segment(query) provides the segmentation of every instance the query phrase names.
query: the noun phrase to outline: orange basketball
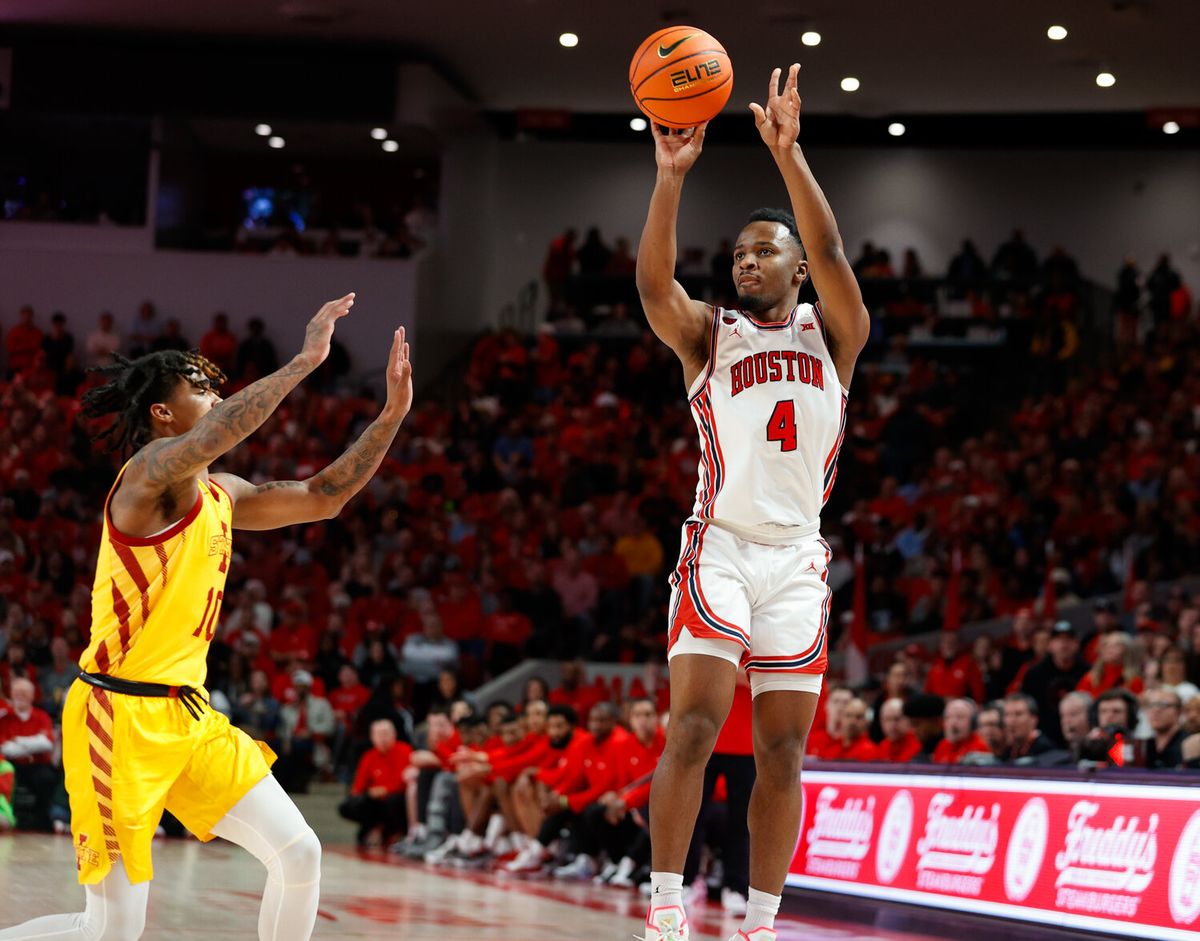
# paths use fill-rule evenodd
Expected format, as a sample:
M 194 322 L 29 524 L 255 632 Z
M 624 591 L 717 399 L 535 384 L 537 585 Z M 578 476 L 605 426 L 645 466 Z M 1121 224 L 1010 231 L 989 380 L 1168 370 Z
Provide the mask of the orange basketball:
M 722 45 L 706 31 L 690 26 L 672 26 L 653 33 L 640 45 L 631 62 L 629 75 L 631 92 L 639 108 L 652 120 L 660 125 L 678 129 L 691 127 L 714 118 L 725 105 L 732 91 L 733 73 L 731 61 Z

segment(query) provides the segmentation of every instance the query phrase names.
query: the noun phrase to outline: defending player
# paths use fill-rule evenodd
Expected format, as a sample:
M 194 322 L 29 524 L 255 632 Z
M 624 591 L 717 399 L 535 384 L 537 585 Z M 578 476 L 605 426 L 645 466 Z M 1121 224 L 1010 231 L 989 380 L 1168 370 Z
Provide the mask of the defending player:
M 309 323 L 301 352 L 282 368 L 222 402 L 215 389 L 224 378 L 213 364 L 199 355 L 167 350 L 103 368 L 110 381 L 84 394 L 84 414 L 91 418 L 116 417 L 101 437 L 132 456 L 119 473 L 106 502 L 93 596 L 92 639 L 80 662 L 81 676 L 68 693 L 63 712 L 63 754 L 80 882 L 86 886 L 86 910 L 79 914 L 47 916 L 1 932 L 0 939 L 52 939 L 56 941 L 136 941 L 143 932 L 152 869 L 151 841 L 165 806 L 203 841 L 219 836 L 246 848 L 265 864 L 268 876 L 257 930 L 262 941 L 304 941 L 310 937 L 317 913 L 320 849 L 316 836 L 268 770 L 275 755 L 208 707 L 202 687 L 232 550 L 231 529 L 264 530 L 334 517 L 374 474 L 412 403 L 411 367 L 403 327 L 395 332 L 387 369 L 387 401 L 379 417 L 342 456 L 309 480 L 272 482 L 256 486 L 229 474 L 209 474 L 209 466 L 259 428 L 287 394 L 327 358 L 336 321 L 350 312 L 354 294 L 326 303 Z
M 799 65 L 791 66 L 782 95 L 775 69 L 766 106 L 751 105 L 756 123 L 784 178 L 794 213 L 763 209 L 752 214 L 733 250 L 739 310 L 721 310 L 690 299 L 675 280 L 676 224 L 683 179 L 701 152 L 705 128 L 671 135 L 654 128 L 658 173 L 637 260 L 637 286 L 654 333 L 678 354 L 701 442 L 700 476 L 693 514 L 684 525 L 681 556 L 672 580 L 669 637 L 671 712 L 667 746 L 654 777 L 650 809 L 653 893 L 646 924 L 647 941 L 684 941 L 690 936 L 681 897 L 683 865 L 700 802 L 704 769 L 731 704 L 738 665 L 743 662 L 751 679 L 757 777 L 750 804 L 751 867 L 748 912 L 736 940 L 774 941 L 774 920 L 799 829 L 801 804 L 798 775 L 826 664 L 830 591 L 826 583 L 829 548 L 819 534 L 820 512 L 831 491 L 844 429 L 846 395 L 857 357 L 867 338 L 870 323 L 831 211 L 798 145 L 800 101 L 796 86 Z M 821 300 L 818 305 L 798 305 L 798 290 L 810 274 Z

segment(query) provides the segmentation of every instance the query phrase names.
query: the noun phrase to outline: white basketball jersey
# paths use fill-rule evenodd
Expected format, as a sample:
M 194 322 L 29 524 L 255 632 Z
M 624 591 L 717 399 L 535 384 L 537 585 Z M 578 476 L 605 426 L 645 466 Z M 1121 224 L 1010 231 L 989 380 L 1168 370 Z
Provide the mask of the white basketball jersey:
M 820 513 L 832 490 L 845 428 L 847 392 L 842 388 L 830 353 L 819 307 L 802 303 L 780 324 L 761 324 L 742 311 L 714 308 L 708 365 L 689 391 L 689 402 L 700 434 L 701 456 L 693 517 L 709 521 L 753 541 L 782 542 L 819 532 Z

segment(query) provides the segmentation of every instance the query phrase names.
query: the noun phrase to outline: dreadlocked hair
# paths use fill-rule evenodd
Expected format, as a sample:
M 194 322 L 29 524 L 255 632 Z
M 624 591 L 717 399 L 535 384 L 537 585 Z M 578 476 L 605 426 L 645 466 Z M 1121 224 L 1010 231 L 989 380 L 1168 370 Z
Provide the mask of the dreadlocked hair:
M 145 445 L 151 438 L 149 407 L 168 398 L 180 378 L 202 387 L 214 390 L 227 379 L 222 371 L 212 362 L 195 351 L 163 350 L 131 360 L 117 354 L 112 365 L 91 368 L 87 371 L 110 377 L 108 381 L 85 392 L 81 400 L 83 417 L 90 420 L 100 420 L 110 416 L 116 416 L 107 426 L 92 438 L 94 443 L 106 442 L 115 450 L 127 455 Z

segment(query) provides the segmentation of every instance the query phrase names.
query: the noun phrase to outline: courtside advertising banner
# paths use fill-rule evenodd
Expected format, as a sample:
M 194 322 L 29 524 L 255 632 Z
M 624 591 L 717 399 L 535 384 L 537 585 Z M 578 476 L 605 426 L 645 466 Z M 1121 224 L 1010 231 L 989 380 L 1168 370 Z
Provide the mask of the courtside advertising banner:
M 806 771 L 803 776 L 804 804 L 803 823 L 788 885 L 1147 938 L 1196 940 L 1200 931 L 1200 788 L 1171 783 L 1161 786 L 952 776 Z

